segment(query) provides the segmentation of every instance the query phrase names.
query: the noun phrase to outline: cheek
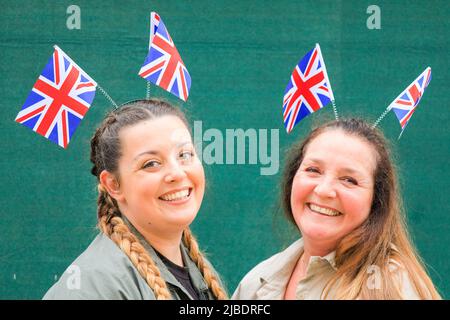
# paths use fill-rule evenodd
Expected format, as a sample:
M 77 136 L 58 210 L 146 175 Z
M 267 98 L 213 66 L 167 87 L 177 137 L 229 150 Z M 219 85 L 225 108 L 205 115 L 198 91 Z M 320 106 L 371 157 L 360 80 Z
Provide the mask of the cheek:
M 135 179 L 134 183 L 130 184 L 129 195 L 134 198 L 135 205 L 140 206 L 141 204 L 145 204 L 154 203 L 158 197 L 161 192 L 160 187 L 162 183 L 162 178 L 157 175 L 148 175 L 142 179 Z
M 303 207 L 306 200 L 309 195 L 313 192 L 314 188 L 314 184 L 310 183 L 308 179 L 302 178 L 303 179 L 294 178 L 291 193 L 291 202 L 292 212 L 295 217 Z
M 205 188 L 205 177 L 203 167 L 200 162 L 198 162 L 193 165 L 189 173 L 190 179 L 191 181 L 194 185 L 196 189 L 197 198 L 201 201 L 203 197 Z
M 352 192 L 341 192 L 340 196 L 343 207 L 344 212 L 349 216 L 351 216 L 352 220 L 359 224 L 363 222 L 368 216 L 370 212 L 372 200 L 372 196 L 371 192 L 362 192 L 358 193 Z

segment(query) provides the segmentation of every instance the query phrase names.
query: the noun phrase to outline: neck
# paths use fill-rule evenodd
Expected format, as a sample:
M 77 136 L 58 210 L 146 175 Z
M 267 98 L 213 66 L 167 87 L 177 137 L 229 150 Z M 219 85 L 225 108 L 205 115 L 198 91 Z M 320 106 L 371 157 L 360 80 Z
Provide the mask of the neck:
M 129 221 L 153 248 L 169 260 L 174 263 L 180 266 L 183 266 L 183 261 L 180 247 L 182 239 L 183 231 L 181 230 L 179 231 L 167 232 L 167 230 L 160 232 L 154 229 L 150 230 L 142 226 L 126 216 Z
M 146 240 L 150 243 L 152 247 L 169 260 L 178 265 L 183 267 L 183 261 L 180 247 L 181 241 L 182 233 L 172 237 L 159 237 L 153 234 L 147 233 L 149 234 L 143 234 Z

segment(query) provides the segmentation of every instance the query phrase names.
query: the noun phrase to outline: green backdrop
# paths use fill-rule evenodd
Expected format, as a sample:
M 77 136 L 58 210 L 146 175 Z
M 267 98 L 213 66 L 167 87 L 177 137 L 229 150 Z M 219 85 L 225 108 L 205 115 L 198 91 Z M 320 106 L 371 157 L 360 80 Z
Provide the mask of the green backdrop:
M 432 278 L 444 297 L 450 297 L 449 206 L 449 107 L 447 103 L 449 76 L 450 1 L 244 1 L 112 1 L 101 3 L 90 1 L 1 1 L 0 20 L 1 115 L 0 120 L 1 165 L 0 208 L 0 299 L 40 299 L 61 273 L 85 248 L 96 234 L 96 180 L 90 175 L 89 138 L 110 106 L 99 91 L 90 110 L 81 123 L 66 151 L 14 121 L 35 81 L 51 55 L 53 44 L 57 44 L 110 93 L 118 103 L 145 96 L 146 82 L 137 73 L 147 53 L 149 12 L 153 10 L 161 15 L 192 77 L 192 85 L 188 102 L 184 103 L 153 85 L 151 95 L 165 98 L 186 110 L 191 122 L 201 120 L 203 129 L 215 128 L 224 133 L 226 129 L 279 129 L 281 169 L 284 161 L 284 151 L 307 133 L 311 126 L 334 116 L 330 106 L 305 119 L 287 136 L 281 120 L 281 104 L 285 87 L 294 67 L 302 56 L 318 42 L 321 46 L 339 111 L 342 116 L 358 115 L 373 122 L 389 103 L 429 65 L 433 70 L 433 77 L 419 107 L 399 142 L 400 125 L 391 112 L 380 125 L 391 142 L 399 170 L 410 230 L 418 250 L 429 267 Z M 276 175 L 260 176 L 260 165 L 205 165 L 208 187 L 201 210 L 192 227 L 200 242 L 232 293 L 240 280 L 254 265 L 283 248 L 295 237 L 292 228 L 285 223 L 278 207 L 280 171 Z M 69 30 L 65 23 L 70 16 L 66 11 L 70 4 L 79 5 L 81 12 L 81 29 Z M 368 5 L 377 4 L 381 10 L 381 29 L 367 29 Z

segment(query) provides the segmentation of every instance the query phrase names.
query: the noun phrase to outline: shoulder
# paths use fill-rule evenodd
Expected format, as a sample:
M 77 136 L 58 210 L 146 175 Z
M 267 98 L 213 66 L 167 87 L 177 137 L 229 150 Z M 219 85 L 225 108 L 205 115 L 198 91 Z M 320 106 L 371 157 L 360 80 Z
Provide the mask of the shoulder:
M 242 285 L 249 284 L 255 282 L 259 282 L 261 278 L 265 278 L 271 275 L 272 273 L 271 271 L 273 267 L 273 263 L 277 260 L 282 253 L 283 252 L 280 252 L 276 254 L 265 260 L 264 260 L 251 269 L 244 277 L 241 282 Z
M 45 295 L 43 299 L 111 299 L 115 300 L 122 299 L 150 299 L 154 298 L 153 293 L 147 285 L 145 281 L 140 275 L 129 259 L 112 240 L 103 234 L 99 234 L 92 242 L 89 246 L 65 271 L 57 283 L 54 284 Z
M 245 275 L 234 292 L 232 299 L 241 300 L 254 299 L 257 291 L 263 284 L 275 274 L 283 270 L 293 254 L 303 247 L 302 240 L 298 240 L 284 250 L 279 252 L 258 264 Z
M 418 292 L 415 282 L 413 281 L 413 277 L 404 266 L 403 264 L 396 259 L 390 259 L 389 264 L 389 271 L 392 278 L 391 278 L 397 288 L 403 299 L 408 300 L 418 300 L 423 299 Z M 422 281 L 418 280 L 420 286 L 424 289 L 421 291 L 427 292 L 426 287 Z M 428 291 L 426 299 L 431 299 L 431 295 Z
M 265 275 L 267 270 L 265 269 L 270 268 L 271 261 L 273 261 L 276 255 L 270 258 L 263 261 L 257 265 L 246 274 L 240 282 L 232 295 L 231 299 L 236 300 L 251 300 L 256 299 L 256 293 L 262 285 L 264 281 L 263 275 Z

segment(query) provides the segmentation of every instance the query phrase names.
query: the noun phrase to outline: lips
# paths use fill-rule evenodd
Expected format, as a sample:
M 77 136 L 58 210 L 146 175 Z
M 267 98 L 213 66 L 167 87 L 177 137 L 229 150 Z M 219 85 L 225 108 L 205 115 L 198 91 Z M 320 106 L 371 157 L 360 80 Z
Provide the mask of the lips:
M 337 210 L 327 207 L 322 206 L 317 204 L 311 203 L 306 203 L 307 207 L 312 211 L 319 214 L 327 216 L 334 217 L 340 216 L 343 214 Z
M 171 191 L 164 194 L 159 197 L 160 200 L 171 202 L 184 201 L 182 200 L 188 199 L 191 194 L 192 190 L 192 188 L 186 187 L 187 188 L 182 188 L 174 190 Z

